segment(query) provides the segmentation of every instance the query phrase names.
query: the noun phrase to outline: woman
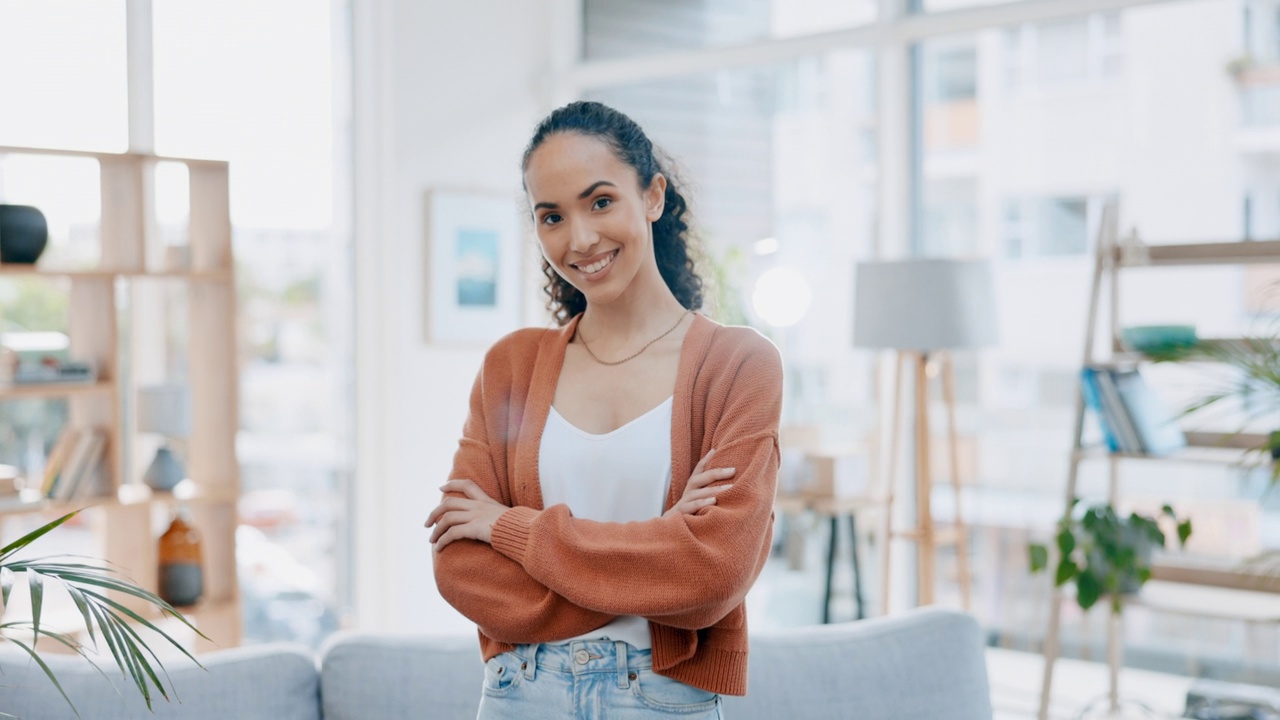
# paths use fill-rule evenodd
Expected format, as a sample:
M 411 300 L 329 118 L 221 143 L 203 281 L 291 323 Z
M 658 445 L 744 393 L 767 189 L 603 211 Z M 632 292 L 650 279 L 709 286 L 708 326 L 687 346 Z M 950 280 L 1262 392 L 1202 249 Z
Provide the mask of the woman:
M 560 328 L 519 330 L 499 341 L 487 354 L 472 393 L 469 414 L 441 504 L 429 514 L 436 580 L 443 597 L 478 625 L 486 670 L 480 718 L 628 718 L 677 713 L 686 718 L 720 718 L 720 694 L 744 695 L 747 688 L 747 638 L 743 600 L 769 554 L 783 373 L 776 348 L 752 329 L 720 326 L 699 313 L 702 286 L 690 256 L 685 200 L 659 166 L 649 139 L 629 117 L 598 103 L 579 102 L 557 109 L 539 125 L 523 157 L 523 178 L 543 256 L 549 303 Z

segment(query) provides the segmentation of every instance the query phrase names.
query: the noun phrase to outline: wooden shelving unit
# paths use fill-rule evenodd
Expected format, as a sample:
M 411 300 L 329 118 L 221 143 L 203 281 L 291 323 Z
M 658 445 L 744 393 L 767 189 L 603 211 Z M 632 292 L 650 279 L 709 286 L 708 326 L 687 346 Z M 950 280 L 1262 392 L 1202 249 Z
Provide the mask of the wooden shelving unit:
M 1145 245 L 1132 238 L 1121 241 L 1118 231 L 1116 207 L 1107 206 L 1099 229 L 1088 311 L 1082 365 L 1098 367 L 1134 366 L 1148 359 L 1125 348 L 1120 335 L 1119 283 L 1124 269 L 1225 265 L 1280 264 L 1280 240 L 1164 245 Z M 1152 579 L 1139 594 L 1122 598 L 1126 605 L 1146 607 L 1164 612 L 1218 619 L 1232 619 L 1253 623 L 1280 623 L 1280 582 L 1239 570 L 1201 567 L 1191 564 L 1163 564 L 1158 561 L 1152 566 Z M 1073 443 L 1065 495 L 1065 512 L 1070 512 L 1076 494 L 1080 463 L 1093 460 L 1109 462 L 1108 498 L 1113 507 L 1119 503 L 1119 466 L 1129 461 L 1259 466 L 1270 458 L 1246 457 L 1246 451 L 1263 443 L 1262 435 L 1186 432 L 1186 448 L 1168 455 L 1110 452 L 1104 447 L 1085 447 L 1083 440 L 1086 406 L 1082 390 L 1077 392 Z M 1070 597 L 1062 588 L 1055 588 L 1051 600 L 1038 718 L 1047 720 L 1055 661 L 1059 653 L 1061 608 Z M 1117 707 L 1118 672 L 1123 659 L 1121 617 L 1112 615 L 1107 624 L 1108 663 L 1110 667 L 1112 709 Z M 1101 357 L 1095 350 L 1104 283 L 1109 291 L 1108 343 Z M 1216 338 L 1215 343 L 1240 342 L 1232 338 Z
M 188 507 L 203 541 L 204 591 L 202 602 L 188 612 L 190 618 L 213 642 L 197 644 L 197 650 L 240 644 L 242 609 L 236 574 L 235 535 L 240 484 L 235 442 L 239 418 L 236 314 L 227 163 L 133 153 L 113 154 L 0 146 L 0 154 L 88 157 L 100 164 L 100 263 L 92 268 L 60 268 L 37 265 L 0 265 L 0 283 L 11 278 L 44 278 L 69 286 L 70 356 L 95 363 L 98 380 L 90 384 L 0 385 L 0 402 L 36 398 L 62 398 L 68 402 L 70 427 L 96 427 L 106 432 L 106 493 L 65 503 L 43 501 L 33 506 L 0 508 L 0 522 L 19 514 L 52 515 L 86 507 L 103 559 L 125 569 L 132 580 L 154 592 L 158 590 L 158 539 L 178 502 Z M 140 482 L 155 442 L 134 432 L 129 411 L 139 384 L 180 380 L 190 386 L 193 430 L 185 443 L 184 459 L 189 479 L 178 493 L 152 493 Z M 189 178 L 189 268 L 164 267 L 163 249 L 153 212 L 154 167 L 159 161 L 185 164 Z M 155 283 L 185 288 L 186 363 L 185 378 L 166 377 L 165 364 L 148 357 L 165 328 L 140 327 L 138 312 L 170 312 L 155 307 Z M 117 296 L 129 296 L 130 336 L 122 337 Z M 121 595 L 137 611 L 147 610 L 139 601 Z M 126 477 L 125 448 L 132 460 Z M 122 357 L 130 372 L 121 373 Z M 150 331 L 151 341 L 139 339 Z

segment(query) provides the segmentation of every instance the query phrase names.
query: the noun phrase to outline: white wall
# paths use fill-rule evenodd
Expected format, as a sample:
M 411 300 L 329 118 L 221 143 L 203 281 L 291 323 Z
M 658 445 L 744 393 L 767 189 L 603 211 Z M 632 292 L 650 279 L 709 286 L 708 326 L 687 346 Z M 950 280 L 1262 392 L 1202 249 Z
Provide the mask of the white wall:
M 439 598 L 432 579 L 429 533 L 421 526 L 447 476 L 467 408 L 469 390 L 485 347 L 438 347 L 424 343 L 423 282 L 424 195 L 431 188 L 461 188 L 510 194 L 514 206 L 520 194 L 519 160 L 533 127 L 549 108 L 552 84 L 551 0 L 472 0 L 456 3 L 387 0 L 372 9 L 356 9 L 357 178 L 372 185 L 357 189 L 358 222 L 359 332 L 358 371 L 361 377 L 361 461 L 355 491 L 356 540 L 357 616 L 360 627 L 401 632 L 474 632 L 474 628 Z

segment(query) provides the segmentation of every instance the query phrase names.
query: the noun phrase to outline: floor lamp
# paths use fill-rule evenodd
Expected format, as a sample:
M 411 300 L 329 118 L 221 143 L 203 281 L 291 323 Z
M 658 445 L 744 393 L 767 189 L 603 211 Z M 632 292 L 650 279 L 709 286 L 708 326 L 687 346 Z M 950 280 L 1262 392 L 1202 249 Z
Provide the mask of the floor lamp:
M 960 472 L 955 424 L 954 372 L 949 350 L 993 345 L 997 340 L 995 308 L 991 268 L 988 262 L 939 259 L 917 259 L 900 261 L 859 263 L 856 274 L 854 345 L 861 348 L 896 351 L 893 409 L 885 500 L 885 547 L 882 571 L 882 607 L 888 612 L 890 546 L 895 537 L 914 541 L 917 552 L 918 605 L 934 603 L 936 550 L 939 544 L 955 544 L 962 601 L 967 610 L 970 598 L 970 577 L 966 530 L 961 518 Z M 929 380 L 940 374 L 946 416 L 951 484 L 955 494 L 956 524 L 943 534 L 934 527 L 930 501 L 932 484 L 929 406 Z M 916 528 L 895 533 L 891 524 L 904 373 L 909 372 L 914 382 L 914 492 Z

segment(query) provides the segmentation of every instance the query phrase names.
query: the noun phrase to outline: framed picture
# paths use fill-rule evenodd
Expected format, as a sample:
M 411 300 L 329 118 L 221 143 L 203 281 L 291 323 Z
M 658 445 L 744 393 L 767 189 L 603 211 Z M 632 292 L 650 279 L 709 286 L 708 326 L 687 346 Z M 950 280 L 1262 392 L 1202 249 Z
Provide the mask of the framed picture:
M 520 299 L 522 292 L 523 245 L 515 200 L 503 195 L 451 190 L 428 191 L 426 202 L 426 237 L 425 338 L 429 343 L 490 343 L 519 327 L 521 316 Z

